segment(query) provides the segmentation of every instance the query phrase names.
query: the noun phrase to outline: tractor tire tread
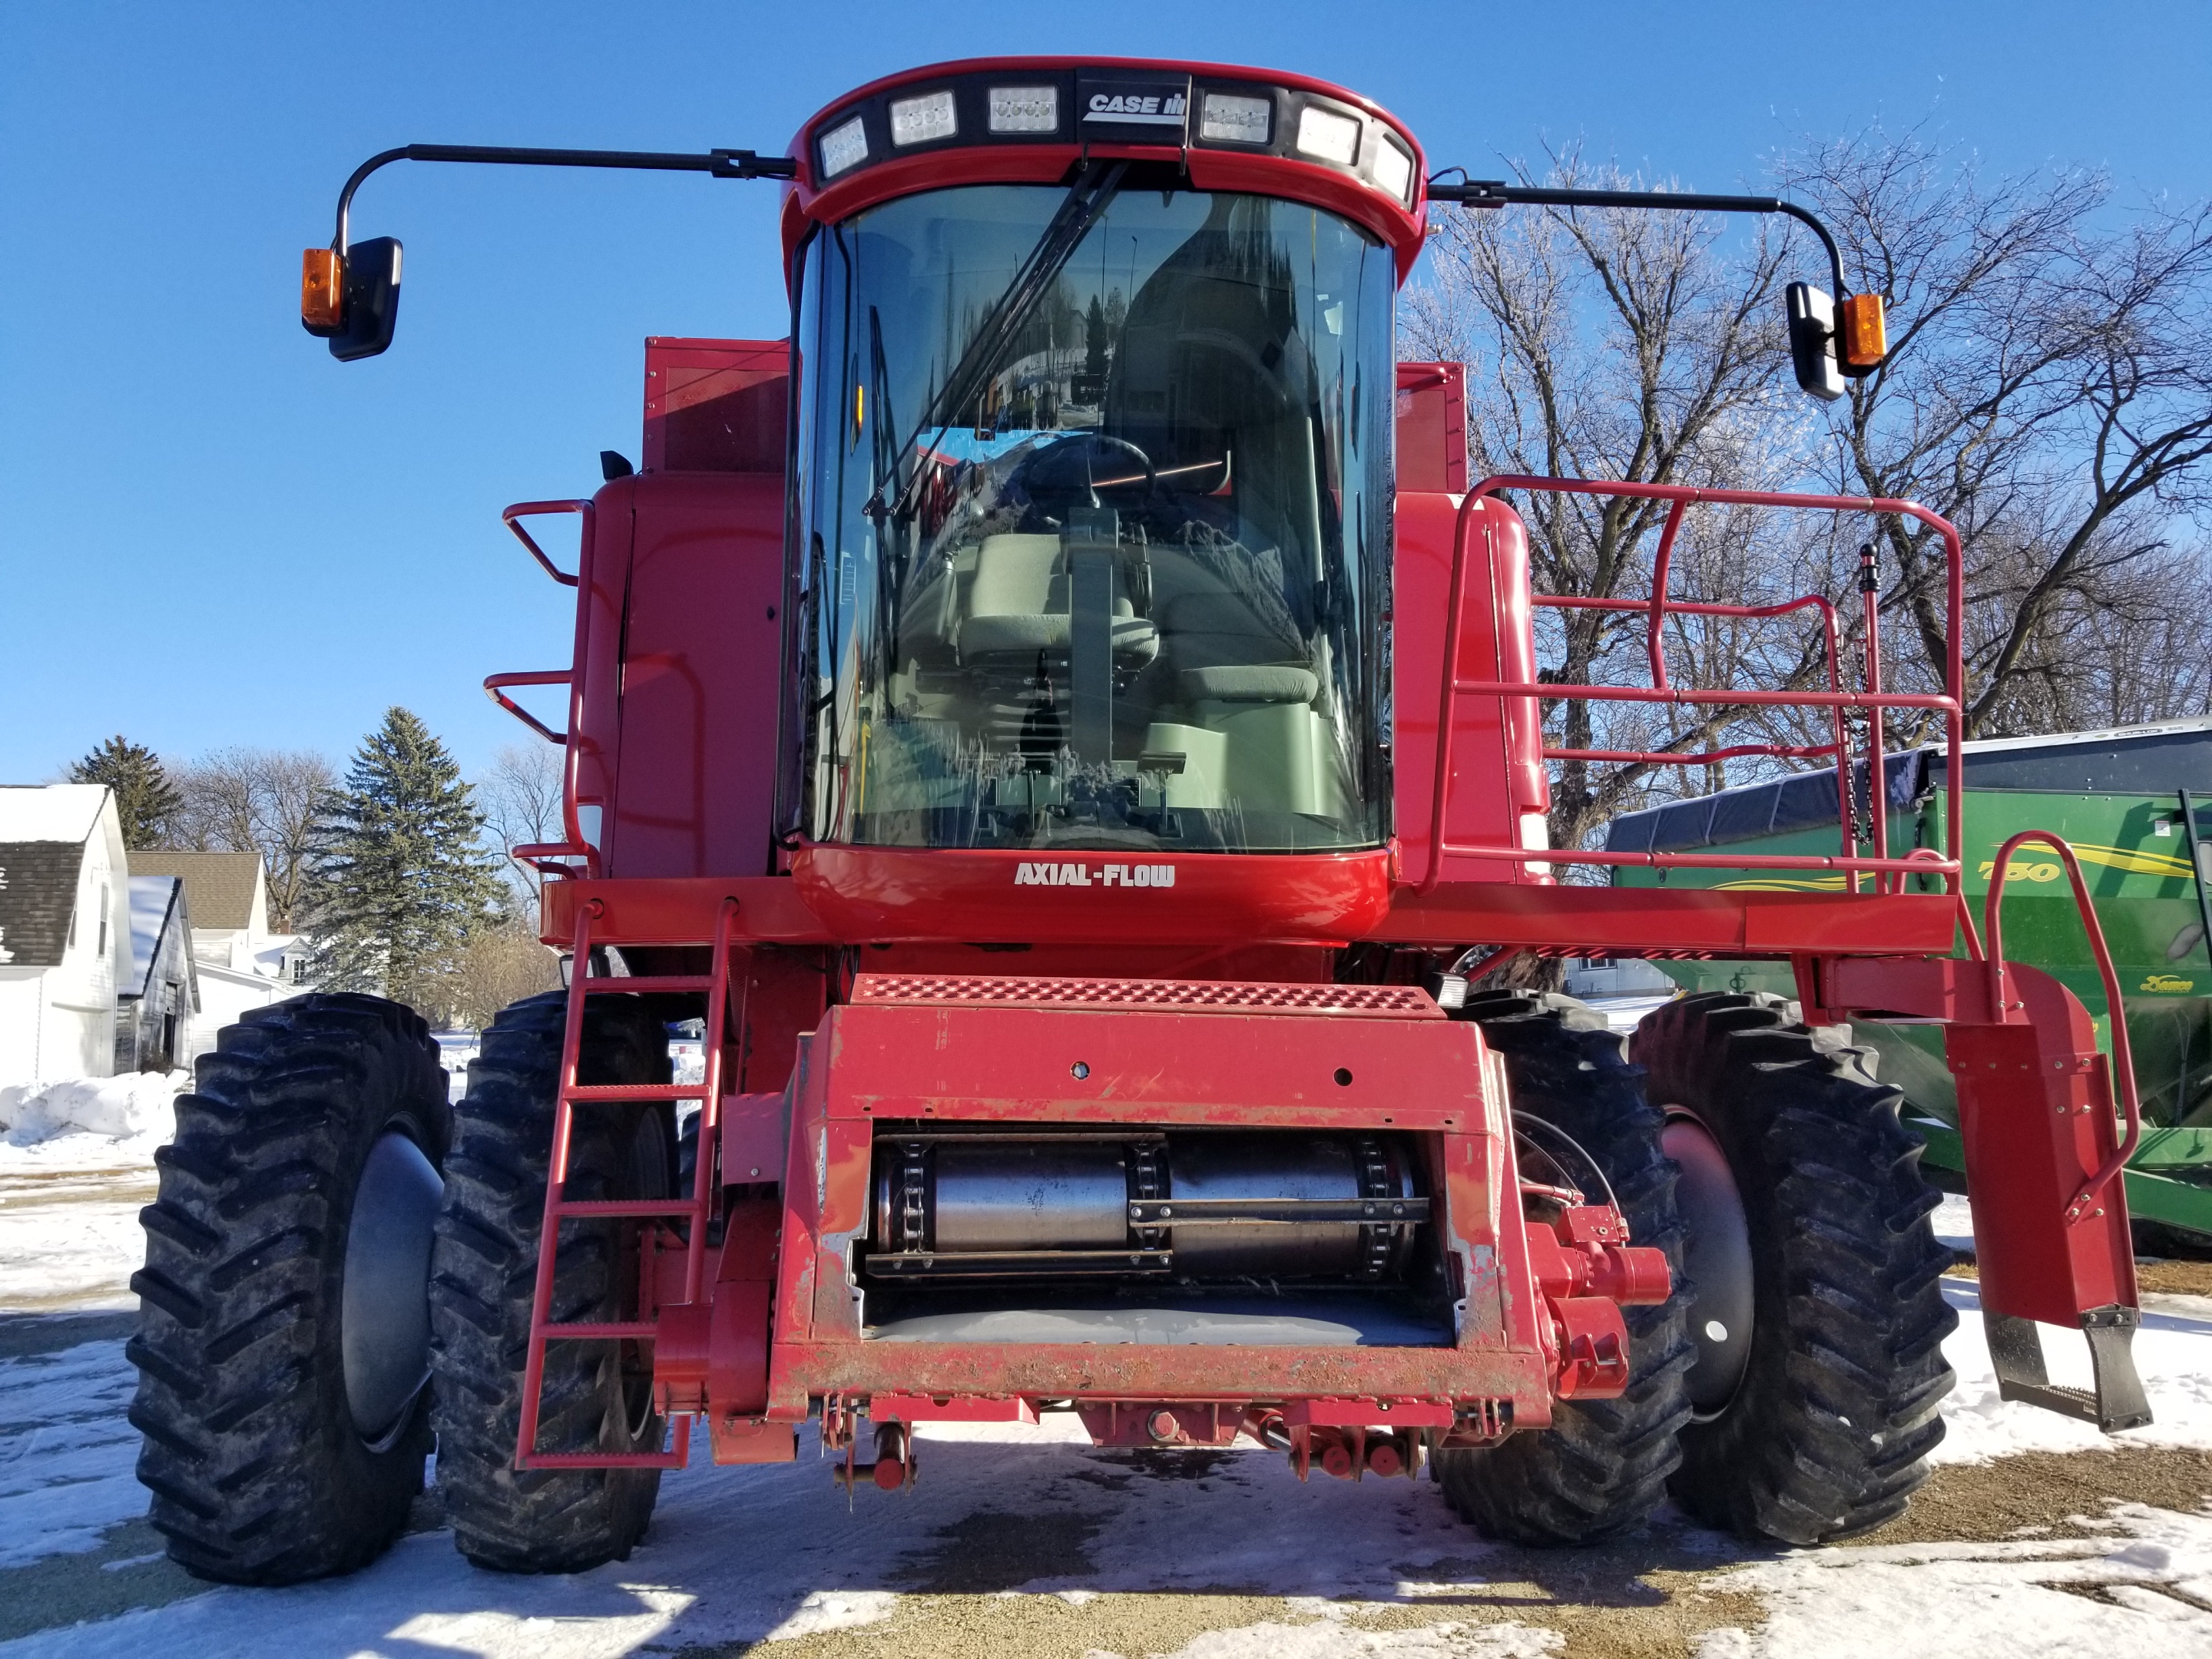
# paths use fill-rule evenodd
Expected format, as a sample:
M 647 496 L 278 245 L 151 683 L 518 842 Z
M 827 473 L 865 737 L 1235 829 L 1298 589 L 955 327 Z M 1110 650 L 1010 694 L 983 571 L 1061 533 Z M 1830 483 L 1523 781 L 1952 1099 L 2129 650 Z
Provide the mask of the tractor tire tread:
M 1674 1200 L 1677 1168 L 1659 1149 L 1660 1115 L 1644 1098 L 1640 1070 L 1627 1061 L 1624 1041 L 1598 1012 L 1565 995 L 1501 991 L 1472 998 L 1461 1015 L 1480 1023 L 1486 1044 L 1504 1058 L 1515 1107 L 1546 1119 L 1574 1137 L 1604 1168 L 1636 1243 L 1665 1249 L 1678 1283 L 1666 1304 L 1623 1309 L 1631 1340 L 1632 1381 L 1618 1400 L 1556 1402 L 1551 1428 L 1516 1433 L 1494 1447 L 1441 1450 L 1435 1472 L 1449 1502 L 1462 1517 L 1495 1538 L 1538 1547 L 1578 1545 L 1618 1534 L 1643 1522 L 1661 1503 L 1679 1456 L 1675 1435 L 1690 1413 L 1682 1381 L 1692 1358 L 1685 1322 L 1686 1289 L 1680 1273 L 1682 1228 Z
M 505 1009 L 485 1031 L 458 1118 L 430 1278 L 439 1484 L 459 1552 L 481 1567 L 515 1573 L 573 1572 L 628 1556 L 647 1528 L 658 1491 L 659 1470 L 519 1471 L 514 1468 L 521 1417 L 523 1379 L 566 1018 L 567 993 L 550 991 Z M 540 1401 L 538 1446 L 549 1450 L 598 1448 L 607 1417 L 611 1344 L 569 1342 L 548 1345 Z M 669 1076 L 665 1030 L 641 999 L 600 996 L 587 1002 L 578 1076 L 582 1083 L 664 1083 Z M 550 1316 L 559 1322 L 591 1317 L 617 1296 L 610 1223 L 568 1221 L 562 1229 Z M 567 1185 L 571 1199 L 608 1195 L 617 1182 L 618 1112 L 588 1105 L 574 1114 Z M 659 1418 L 653 1419 L 651 1449 L 659 1449 Z
M 1680 998 L 1651 1012 L 1638 1028 L 1632 1050 L 1650 1074 L 1655 1098 L 1697 1111 L 1724 1148 L 1743 1188 L 1756 1261 L 1779 1264 L 1772 1290 L 1763 1279 L 1750 1366 L 1735 1401 L 1681 1431 L 1682 1460 L 1669 1488 L 1679 1506 L 1705 1524 L 1798 1545 L 1824 1543 L 1868 1531 L 1901 1513 L 1943 1434 L 1939 1407 L 1954 1382 L 1941 1346 L 1958 1323 L 1939 1282 L 1951 1259 L 1928 1220 L 1940 1198 L 1919 1175 L 1920 1139 L 1900 1120 L 1901 1091 L 1879 1083 L 1839 1032 L 1804 1026 L 1793 1003 L 1766 994 L 1710 994 Z M 1759 1176 L 1771 1200 L 1745 1174 Z
M 427 1395 L 380 1448 L 365 1446 L 346 1412 L 337 1316 L 353 1178 L 392 1109 L 404 1109 L 434 1164 L 442 1158 L 449 1129 L 446 1074 L 425 1023 L 400 1006 L 349 994 L 314 994 L 249 1012 L 198 1062 L 195 1089 L 176 1098 L 176 1140 L 156 1157 L 159 1196 L 141 1212 L 147 1259 L 131 1283 L 141 1299 L 140 1328 L 125 1348 L 139 1376 L 129 1419 L 143 1435 L 137 1474 L 151 1494 L 150 1518 L 173 1559 L 197 1577 L 232 1584 L 278 1585 L 353 1571 L 381 1553 L 404 1528 L 430 1448 Z

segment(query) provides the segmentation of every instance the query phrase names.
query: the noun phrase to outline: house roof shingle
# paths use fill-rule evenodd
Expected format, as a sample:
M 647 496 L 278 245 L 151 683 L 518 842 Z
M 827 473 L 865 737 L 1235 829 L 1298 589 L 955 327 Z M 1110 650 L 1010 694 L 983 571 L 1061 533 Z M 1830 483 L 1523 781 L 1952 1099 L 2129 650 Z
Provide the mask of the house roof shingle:
M 86 849 L 83 841 L 33 840 L 0 843 L 0 966 L 46 968 L 61 964 Z
M 200 929 L 245 928 L 250 925 L 254 897 L 261 871 L 261 856 L 258 853 L 149 851 L 134 851 L 128 855 L 131 875 L 181 877 L 192 927 Z

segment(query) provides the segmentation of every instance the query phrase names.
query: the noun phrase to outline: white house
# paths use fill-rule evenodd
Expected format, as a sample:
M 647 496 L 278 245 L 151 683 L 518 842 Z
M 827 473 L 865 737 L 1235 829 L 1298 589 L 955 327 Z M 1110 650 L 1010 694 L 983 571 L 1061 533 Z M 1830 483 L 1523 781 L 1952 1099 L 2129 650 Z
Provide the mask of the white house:
M 125 849 L 113 801 L 105 786 L 65 784 L 0 787 L 0 1083 L 42 1082 L 112 1075 L 116 1047 L 117 997 L 131 978 L 132 954 Z
M 312 990 L 307 974 L 311 952 L 299 936 L 270 932 L 265 874 L 258 853 L 137 851 L 130 856 L 133 877 L 166 876 L 180 878 L 190 913 L 191 953 L 198 983 L 199 1014 L 192 1022 L 190 1045 L 177 1063 L 214 1048 L 220 1028 L 236 1022 L 246 1011 Z

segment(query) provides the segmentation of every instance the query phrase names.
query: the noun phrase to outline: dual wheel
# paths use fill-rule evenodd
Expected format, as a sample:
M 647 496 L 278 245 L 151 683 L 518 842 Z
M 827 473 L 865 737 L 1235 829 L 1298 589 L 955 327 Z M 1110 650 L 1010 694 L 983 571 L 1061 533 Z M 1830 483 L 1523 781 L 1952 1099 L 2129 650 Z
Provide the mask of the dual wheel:
M 450 1110 L 435 1044 L 411 1012 L 371 997 L 318 994 L 252 1013 L 203 1059 L 149 1207 L 133 1420 L 144 1437 L 138 1471 L 173 1559 L 209 1579 L 270 1585 L 350 1571 L 375 1558 L 405 1527 L 434 1437 L 447 1515 L 467 1557 L 501 1571 L 571 1571 L 627 1555 L 645 1530 L 659 1487 L 657 1470 L 518 1471 L 513 1468 L 566 1000 L 558 992 L 514 1005 L 487 1030 L 465 1102 Z M 1568 999 L 1505 993 L 1468 1006 L 1506 1065 L 1516 1110 L 1571 1137 L 1601 1169 L 1637 1241 L 1667 1250 L 1677 1282 L 1668 1304 L 1627 1310 L 1632 1378 L 1620 1400 L 1561 1404 L 1549 1429 L 1437 1456 L 1434 1469 L 1455 1509 L 1492 1534 L 1537 1545 L 1590 1541 L 1638 1523 L 1667 1496 L 1698 1521 L 1806 1544 L 1867 1530 L 1901 1510 L 1942 1431 L 1937 1408 L 1952 1382 L 1940 1345 L 1956 1322 L 1937 1285 L 1948 1259 L 1927 1221 L 1936 1198 L 1917 1174 L 1918 1144 L 1852 1048 L 1802 1025 L 1781 1000 L 1755 995 L 1681 998 L 1648 1016 L 1627 1049 L 1598 1015 Z M 546 1353 L 538 1445 L 544 1451 L 657 1449 L 648 1358 L 635 1344 L 555 1342 Z M 580 1112 L 571 1140 L 568 1198 L 661 1198 L 674 1189 L 679 1152 L 668 1106 L 645 1103 Z M 620 1321 L 635 1312 L 635 1229 L 586 1219 L 562 1226 L 550 1315 L 556 1322 Z M 584 1083 L 661 1083 L 670 1076 L 664 1028 L 639 1001 L 602 998 L 589 1006 L 580 1073 Z
M 278 1584 L 349 1571 L 376 1558 L 405 1528 L 434 1443 L 441 1497 L 460 1550 L 482 1565 L 517 1571 L 573 1571 L 629 1554 L 649 1521 L 659 1480 L 655 1469 L 519 1472 L 513 1468 L 566 1003 L 558 992 L 513 1006 L 486 1031 L 465 1101 L 447 1106 L 447 1078 L 423 1021 L 402 1006 L 368 996 L 319 994 L 250 1013 L 199 1060 L 196 1090 L 178 1097 L 176 1139 L 158 1153 L 159 1196 L 142 1214 L 149 1254 L 133 1284 L 142 1300 L 141 1329 L 126 1350 L 141 1375 L 130 1418 L 143 1436 L 138 1472 L 172 1558 L 198 1577 L 231 1583 Z M 636 1343 L 555 1342 L 547 1350 L 538 1445 L 544 1451 L 659 1449 L 663 1425 L 653 1408 L 648 1358 Z M 570 1200 L 664 1198 L 674 1189 L 678 1147 L 669 1105 L 592 1105 L 577 1114 L 564 1191 Z M 634 1316 L 640 1277 L 633 1227 L 589 1218 L 562 1224 L 550 1316 L 557 1322 L 619 1321 Z M 666 1083 L 670 1075 L 665 1028 L 636 999 L 604 998 L 590 1006 L 579 1073 L 583 1083 Z
M 1620 1400 L 1559 1404 L 1551 1429 L 1513 1436 L 1495 1448 L 1443 1452 L 1435 1472 L 1455 1510 L 1492 1534 L 1539 1546 L 1592 1541 L 1638 1524 L 1667 1497 L 1698 1522 L 1737 1533 L 1808 1545 L 1868 1530 L 1902 1511 L 1943 1431 L 1938 1407 L 1954 1382 L 1941 1346 L 1957 1322 L 1938 1282 L 1949 1260 L 1928 1219 L 1939 1199 L 1917 1171 L 1921 1142 L 1899 1121 L 1900 1092 L 1875 1082 L 1858 1049 L 1801 1023 L 1794 1004 L 1761 994 L 1679 998 L 1649 1014 L 1626 1045 L 1597 1013 L 1565 997 L 1510 993 L 1471 1000 L 1465 1012 L 1505 1062 L 1515 1110 L 1569 1135 L 1602 1170 L 1638 1242 L 1668 1250 L 1676 1291 L 1663 1306 L 1625 1310 L 1631 1342 L 1631 1386 Z

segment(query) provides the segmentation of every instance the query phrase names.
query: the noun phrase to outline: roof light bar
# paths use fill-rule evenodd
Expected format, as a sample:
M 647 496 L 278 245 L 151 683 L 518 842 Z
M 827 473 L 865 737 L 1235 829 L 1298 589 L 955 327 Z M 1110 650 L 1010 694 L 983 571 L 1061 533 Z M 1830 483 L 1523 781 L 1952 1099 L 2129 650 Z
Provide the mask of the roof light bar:
M 868 147 L 863 119 L 857 115 L 823 134 L 818 142 L 823 173 L 825 178 L 834 178 L 868 159 Z
M 988 125 L 992 133 L 1054 133 L 1059 130 L 1058 87 L 1052 85 L 991 87 L 988 92 Z
M 895 146 L 904 147 L 957 136 L 957 123 L 952 92 L 944 89 L 915 97 L 892 100 L 889 106 L 891 140 Z
M 1401 201 L 1411 204 L 1413 164 L 1407 152 L 1393 140 L 1386 137 L 1375 148 L 1371 166 L 1374 181 Z
M 1203 97 L 1199 135 L 1204 141 L 1267 144 L 1272 137 L 1273 100 L 1267 98 L 1208 92 Z
M 1302 155 L 1348 167 L 1356 162 L 1360 135 L 1360 123 L 1353 118 L 1309 105 L 1301 112 L 1296 140 L 1296 148 Z

